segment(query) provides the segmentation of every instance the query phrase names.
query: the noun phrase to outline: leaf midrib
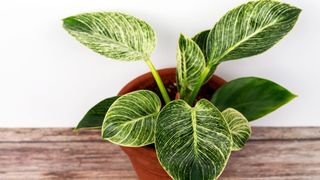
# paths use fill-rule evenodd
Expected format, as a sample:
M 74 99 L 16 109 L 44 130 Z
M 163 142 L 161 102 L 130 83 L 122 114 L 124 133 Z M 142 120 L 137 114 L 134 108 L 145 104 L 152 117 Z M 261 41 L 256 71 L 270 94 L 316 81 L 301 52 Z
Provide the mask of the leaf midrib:
M 193 145 L 196 158 L 197 156 L 198 158 L 198 153 L 197 148 L 198 150 L 197 143 L 198 140 L 197 137 L 198 139 L 197 134 L 197 126 L 196 115 L 196 111 L 195 109 L 191 109 L 191 117 L 193 132 L 193 140 L 194 138 Z
M 138 121 L 142 121 L 148 118 L 149 117 L 156 115 L 158 112 L 153 113 L 146 116 L 143 116 L 139 118 L 135 119 L 131 121 L 130 121 L 125 122 L 117 127 L 122 128 L 123 128 L 123 127 L 128 125 L 129 124 L 134 123 Z M 121 132 L 123 131 L 119 131 L 113 136 L 111 137 L 113 137 L 117 135 Z M 111 138 L 110 136 L 109 140 Z
M 109 38 L 106 36 L 95 32 L 93 33 L 81 32 L 72 30 L 73 32 L 87 34 L 87 35 L 92 37 L 101 39 L 102 41 L 106 41 L 103 39 L 108 39 L 106 40 L 113 42 L 111 43 L 117 44 L 126 48 L 129 50 L 131 51 L 129 52 L 134 52 L 138 54 L 142 57 L 145 58 L 145 57 L 149 57 L 149 55 L 142 52 L 133 48 L 122 42 L 119 42 L 111 38 Z
M 148 118 L 157 114 L 159 113 L 157 112 L 144 116 L 134 119 L 130 119 L 130 120 L 123 123 L 118 127 L 122 127 L 127 125 L 133 123 L 144 120 Z
M 222 55 L 217 58 L 213 59 L 213 62 L 218 62 L 222 59 L 232 51 L 238 47 L 243 43 L 245 42 L 254 36 L 258 34 L 267 28 L 274 25 L 278 20 L 279 19 L 276 19 L 267 25 L 261 28 L 257 29 L 257 31 L 253 33 L 248 36 L 247 36 L 234 45 L 227 49 Z M 209 38 L 208 40 L 207 38 L 207 44 L 208 42 Z
M 126 122 L 123 124 L 133 123 L 138 121 L 147 119 L 147 118 L 155 115 L 159 113 L 157 112 L 144 116 L 140 117 L 131 121 Z

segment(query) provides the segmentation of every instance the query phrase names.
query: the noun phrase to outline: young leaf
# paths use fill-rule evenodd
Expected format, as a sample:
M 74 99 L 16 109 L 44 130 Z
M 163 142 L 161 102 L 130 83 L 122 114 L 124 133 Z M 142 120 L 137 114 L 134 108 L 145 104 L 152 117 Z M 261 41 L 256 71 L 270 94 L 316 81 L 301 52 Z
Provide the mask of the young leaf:
M 216 179 L 222 172 L 229 158 L 232 144 L 231 135 L 227 124 L 219 110 L 211 103 L 208 100 L 202 99 L 192 108 L 184 100 L 175 100 L 165 106 L 160 113 L 156 125 L 156 131 L 155 146 L 158 158 L 163 167 L 173 179 Z
M 66 30 L 80 42 L 96 52 L 107 57 L 119 60 L 141 60 L 149 57 L 155 48 L 156 40 L 155 33 L 149 25 L 143 21 L 134 17 L 122 13 L 112 12 L 97 12 L 93 13 L 89 13 L 73 16 L 63 19 L 63 25 Z
M 247 57 L 259 54 L 270 48 L 285 36 L 293 27 L 299 15 L 301 10 L 288 4 L 283 3 L 275 0 L 259 0 L 257 1 L 253 1 L 238 7 L 230 11 L 220 19 L 211 31 L 210 31 L 207 42 L 207 54 L 210 64 L 216 64 L 222 61 L 231 60 Z
M 291 100 L 296 96 L 290 92 L 288 90 L 273 82 L 265 79 L 254 77 L 244 77 L 229 82 L 217 90 L 214 94 L 211 101 L 216 106 L 222 111 L 230 107 L 235 109 L 242 113 L 250 122 L 265 115 L 277 109 Z
M 143 146 L 154 143 L 154 139 L 155 123 L 156 119 L 161 107 L 161 102 L 159 98 L 156 94 L 151 91 L 147 90 L 139 90 L 126 94 L 122 96 L 113 103 L 109 109 L 105 117 L 102 128 L 102 138 L 110 141 L 110 142 L 124 146 L 128 146 L 135 147 Z
M 183 99 L 188 95 L 188 92 L 191 92 L 197 83 L 199 79 L 201 74 L 205 67 L 205 58 L 197 44 L 192 40 L 181 34 L 179 40 L 179 44 L 177 54 L 177 81 L 178 87 L 180 94 L 180 98 Z
M 206 52 L 207 37 L 208 37 L 210 30 L 205 30 L 195 35 L 192 39 L 200 48 L 205 57 L 206 63 L 207 64 L 209 65 L 208 58 Z M 206 82 L 211 79 L 212 76 L 218 65 L 219 64 L 213 64 L 215 65 L 210 65 L 210 67 L 207 67 L 211 70 L 210 71 L 204 82 Z
M 100 102 L 94 106 L 89 110 L 78 124 L 76 128 L 75 128 L 76 130 L 83 129 L 96 129 L 101 128 L 104 118 L 109 108 L 116 99 L 118 99 L 118 96 L 114 97 L 108 98 Z
M 206 59 L 207 59 L 206 50 L 207 37 L 208 37 L 210 30 L 206 30 L 204 31 L 203 31 L 195 35 L 192 39 L 200 48 Z
M 232 136 L 233 146 L 232 144 L 232 149 L 233 151 L 237 151 L 242 149 L 249 138 L 251 133 L 251 129 L 248 121 L 241 113 L 236 110 L 232 108 L 228 108 L 222 112 L 222 114 L 229 126 L 230 131 Z

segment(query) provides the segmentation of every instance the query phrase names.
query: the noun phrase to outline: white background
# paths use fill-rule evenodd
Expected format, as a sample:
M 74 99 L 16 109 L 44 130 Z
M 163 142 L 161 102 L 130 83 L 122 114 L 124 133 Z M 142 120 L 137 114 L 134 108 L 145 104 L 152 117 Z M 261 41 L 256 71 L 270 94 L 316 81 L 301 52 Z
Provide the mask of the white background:
M 93 52 L 82 45 L 66 33 L 62 27 L 62 18 L 84 12 L 97 11 L 121 11 L 141 18 L 148 22 L 157 33 L 158 41 L 157 47 L 153 55 L 154 64 L 158 68 L 171 67 L 175 66 L 177 40 L 180 32 L 192 36 L 198 32 L 212 27 L 221 16 L 230 9 L 246 1 L 208 0 L 179 1 L 167 0 L 156 1 L 144 0 L 100 0 L 54 1 L 32 0 L 22 1 L 11 0 L 2 2 L 0 6 L 0 127 L 71 127 L 75 125 L 92 105 L 107 97 L 116 95 L 120 88 L 133 78 L 148 71 L 147 66 L 142 62 L 119 62 L 105 58 Z M 319 126 L 320 75 L 319 45 L 320 39 L 320 0 L 289 0 L 285 1 L 304 9 L 294 29 L 278 44 L 270 50 L 260 55 L 236 61 L 227 62 L 220 66 L 216 74 L 228 80 L 245 76 L 258 76 L 272 80 L 284 86 L 299 96 L 290 103 L 271 114 L 253 123 L 257 126 Z

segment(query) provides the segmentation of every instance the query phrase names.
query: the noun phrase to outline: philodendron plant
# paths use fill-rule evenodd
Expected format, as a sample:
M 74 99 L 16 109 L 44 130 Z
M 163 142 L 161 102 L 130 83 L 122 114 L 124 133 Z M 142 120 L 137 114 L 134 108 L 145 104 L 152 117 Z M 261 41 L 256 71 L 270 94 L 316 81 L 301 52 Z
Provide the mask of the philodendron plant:
M 177 99 L 173 100 L 169 97 L 166 89 L 150 58 L 156 44 L 156 38 L 155 33 L 147 23 L 132 16 L 116 12 L 103 12 L 87 13 L 69 17 L 63 20 L 63 26 L 68 32 L 84 45 L 96 52 L 109 58 L 125 61 L 132 61 L 143 60 L 149 67 L 160 90 L 162 98 L 165 104 L 161 104 L 159 95 L 149 90 L 138 90 L 119 97 L 111 97 L 100 102 L 90 109 L 75 129 L 90 128 L 101 128 L 102 138 L 111 142 L 122 146 L 139 147 L 154 144 L 159 162 L 168 174 L 174 179 L 217 179 L 225 167 L 232 151 L 237 151 L 243 148 L 251 133 L 249 122 L 257 119 L 273 111 L 288 102 L 296 96 L 276 83 L 265 79 L 254 77 L 246 77 L 233 80 L 225 84 L 215 92 L 210 100 L 204 99 L 195 102 L 200 89 L 212 76 L 218 65 L 226 61 L 239 59 L 259 54 L 271 48 L 291 30 L 297 20 L 301 10 L 288 4 L 273 0 L 260 0 L 249 2 L 227 12 L 211 29 L 203 31 L 191 38 L 181 34 L 178 41 L 177 56 L 177 91 L 179 95 Z

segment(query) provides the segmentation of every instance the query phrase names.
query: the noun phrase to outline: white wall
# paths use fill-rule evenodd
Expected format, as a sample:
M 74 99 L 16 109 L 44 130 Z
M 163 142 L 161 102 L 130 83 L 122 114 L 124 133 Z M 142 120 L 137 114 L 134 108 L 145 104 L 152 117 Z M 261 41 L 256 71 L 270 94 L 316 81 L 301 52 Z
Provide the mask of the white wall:
M 158 68 L 171 67 L 175 66 L 177 39 L 180 32 L 190 36 L 202 30 L 209 28 L 228 10 L 246 1 L 242 0 L 237 1 L 215 0 L 180 1 L 166 0 L 157 1 L 143 0 L 100 0 L 54 1 L 32 0 L 24 1 L 10 0 L 1 2 L 0 8 L 0 127 L 71 127 L 76 125 L 86 111 L 93 105 L 104 98 L 115 95 L 121 87 L 133 78 L 149 70 L 143 62 L 119 62 L 104 58 L 88 49 L 67 34 L 63 29 L 61 19 L 65 17 L 83 12 L 94 11 L 122 11 L 141 18 L 150 23 L 157 33 L 158 39 L 158 45 L 153 55 L 154 63 Z M 216 74 L 228 80 L 244 76 L 258 76 L 270 79 L 286 87 L 300 97 L 273 113 L 252 124 L 262 126 L 320 126 L 319 112 L 320 86 L 319 82 L 320 74 L 319 46 L 320 38 L 320 0 L 289 0 L 285 2 L 291 3 L 303 9 L 300 19 L 292 32 L 276 46 L 264 54 L 237 61 L 232 61 L 222 64 Z

